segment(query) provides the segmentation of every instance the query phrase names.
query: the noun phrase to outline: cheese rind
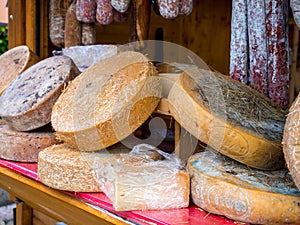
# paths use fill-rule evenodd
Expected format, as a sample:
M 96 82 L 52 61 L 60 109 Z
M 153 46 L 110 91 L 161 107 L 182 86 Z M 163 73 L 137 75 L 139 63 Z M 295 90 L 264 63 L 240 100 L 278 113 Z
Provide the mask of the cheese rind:
M 268 170 L 274 170 L 284 167 L 284 160 L 281 142 L 286 112 L 280 109 L 270 100 L 250 88 L 223 75 L 205 70 L 199 70 L 193 69 L 183 73 L 170 91 L 168 98 L 171 113 L 174 117 L 185 129 L 196 137 L 201 141 L 209 145 L 221 153 L 247 165 L 256 168 Z
M 288 168 L 294 181 L 299 189 L 300 189 L 300 139 L 299 141 L 300 133 L 300 95 L 298 95 L 296 99 L 293 103 L 289 110 L 289 114 L 288 114 L 284 130 L 283 143 L 283 149 L 286 162 Z
M 132 52 L 123 52 L 114 56 L 100 61 L 87 69 L 69 84 L 67 88 L 57 101 L 53 108 L 51 121 L 58 137 L 60 139 L 67 143 L 74 148 L 84 151 L 94 151 L 105 148 L 114 144 L 128 136 L 147 120 L 158 104 L 161 96 L 161 86 L 154 67 L 142 53 Z
M 205 151 L 194 155 L 188 160 L 188 171 L 191 177 L 191 196 L 192 200 L 196 205 L 209 212 L 225 216 L 232 219 L 248 223 L 261 224 L 300 224 L 300 192 L 293 182 L 287 170 L 269 171 L 254 170 L 230 159 L 211 149 Z
M 7 51 L 0 56 L 0 77 L 1 75 L 0 84 L 0 95 L 1 95 L 8 85 L 20 74 L 28 68 L 39 61 L 39 57 L 34 54 L 27 46 L 23 45 L 22 46 L 18 46 L 11 49 Z
M 52 106 L 55 102 L 69 81 L 79 74 L 79 72 L 76 66 L 70 58 L 65 56 L 55 56 L 43 60 L 29 68 L 16 78 L 6 89 L 0 98 L 0 115 L 5 122 L 16 130 L 21 131 L 29 131 L 43 126 L 49 123 L 51 119 Z
M 5 125 L 0 125 L 0 158 L 8 160 L 16 161 L 21 162 L 37 162 L 38 157 L 38 153 L 45 148 L 55 144 L 59 143 L 51 129 L 43 129 L 37 130 L 33 132 L 21 132 L 13 130 L 9 126 Z

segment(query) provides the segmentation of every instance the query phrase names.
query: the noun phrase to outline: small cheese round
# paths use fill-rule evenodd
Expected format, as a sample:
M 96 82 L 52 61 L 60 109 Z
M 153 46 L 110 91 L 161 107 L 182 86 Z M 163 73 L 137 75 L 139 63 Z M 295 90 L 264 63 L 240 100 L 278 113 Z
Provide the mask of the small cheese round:
M 229 158 L 210 148 L 205 151 L 198 153 L 190 157 L 188 161 L 188 171 L 191 177 L 191 197 L 193 202 L 199 207 L 211 213 L 222 215 L 232 219 L 248 223 L 259 224 L 300 224 L 300 191 L 295 185 L 287 169 L 275 171 L 265 171 L 252 169 Z
M 0 115 L 5 122 L 16 130 L 21 131 L 29 131 L 43 126 L 49 123 L 51 119 L 52 106 L 59 96 L 69 81 L 79 74 L 79 71 L 76 66 L 70 58 L 66 56 L 54 56 L 41 61 L 32 66 L 17 77 L 6 89 L 0 97 Z
M 284 167 L 284 160 L 281 142 L 282 138 L 286 112 L 277 107 L 271 100 L 247 86 L 228 77 L 218 73 L 206 70 L 192 69 L 185 72 L 181 75 L 170 91 L 168 98 L 171 113 L 178 122 L 188 131 L 201 141 L 207 144 L 223 154 L 249 166 L 260 169 L 269 170 L 275 170 Z
M 146 121 L 159 103 L 162 90 L 155 68 L 143 54 L 131 51 L 126 51 L 100 61 L 87 69 L 69 84 L 65 91 L 59 98 L 53 107 L 51 122 L 59 139 L 64 141 L 74 148 L 84 151 L 94 151 L 102 149 L 112 145 L 118 142 L 128 136 Z

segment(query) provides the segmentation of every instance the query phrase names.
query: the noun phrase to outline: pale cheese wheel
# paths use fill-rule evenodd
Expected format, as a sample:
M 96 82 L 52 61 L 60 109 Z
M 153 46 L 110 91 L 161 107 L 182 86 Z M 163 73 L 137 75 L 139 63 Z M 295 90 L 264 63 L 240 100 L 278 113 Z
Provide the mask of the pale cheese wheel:
M 1 95 L 7 86 L 21 73 L 31 66 L 39 61 L 39 57 L 34 54 L 27 46 L 23 45 L 21 46 L 15 47 L 7 51 L 0 56 L 0 95 Z
M 12 82 L 10 84 L 3 93 L 0 98 L 0 115 L 5 122 L 16 130 L 21 131 L 29 131 L 43 126 L 49 123 L 51 119 L 52 106 L 55 102 L 69 81 L 79 74 L 79 71 L 76 66 L 70 58 L 65 56 L 54 56 L 41 61 L 32 66 L 21 74 Z
M 293 103 L 289 110 L 289 114 L 288 114 L 284 130 L 283 143 L 283 148 L 284 154 L 286 161 L 287 166 L 292 176 L 294 181 L 299 189 L 300 189 L 300 138 L 300 94 L 299 94 L 296 99 Z
M 50 127 L 45 127 L 34 131 L 26 132 L 15 131 L 6 125 L 0 125 L 0 158 L 8 160 L 16 161 L 21 162 L 37 162 L 38 157 L 38 153 L 45 148 L 55 144 L 59 143 L 55 136 Z
M 282 138 L 286 112 L 278 108 L 272 101 L 245 85 L 219 73 L 206 70 L 194 69 L 185 72 L 181 75 L 170 91 L 168 98 L 170 111 L 173 116 L 185 129 L 196 137 L 201 141 L 209 145 L 218 151 L 230 157 L 251 167 L 268 170 L 274 170 L 284 167 L 284 160 L 281 142 Z
M 116 143 L 128 136 L 147 120 L 158 104 L 161 96 L 161 86 L 156 72 L 154 67 L 143 54 L 136 52 L 129 51 L 127 52 L 122 52 L 109 58 L 100 61 L 87 69 L 71 82 L 55 104 L 53 108 L 51 121 L 58 137 L 60 139 L 67 143 L 74 148 L 84 151 L 93 151 L 103 149 Z
M 248 223 L 259 224 L 300 224 L 300 192 L 293 182 L 291 177 L 286 169 L 275 171 L 265 171 L 252 169 L 229 158 L 223 155 L 218 152 L 208 148 L 206 151 L 191 156 L 188 162 L 188 171 L 191 177 L 191 196 L 192 200 L 195 204 L 208 212 L 225 216 L 232 219 Z

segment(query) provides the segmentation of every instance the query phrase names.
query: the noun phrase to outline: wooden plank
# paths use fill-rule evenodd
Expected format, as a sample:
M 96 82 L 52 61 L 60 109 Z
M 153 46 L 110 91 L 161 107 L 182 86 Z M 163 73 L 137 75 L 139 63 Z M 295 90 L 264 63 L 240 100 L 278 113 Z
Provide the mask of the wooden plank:
M 37 51 L 37 46 L 36 42 L 37 40 L 36 29 L 37 29 L 36 25 L 37 21 L 36 14 L 36 0 L 27 0 L 26 3 L 26 16 L 25 14 L 26 20 L 26 44 L 29 48 L 31 50 L 36 53 Z
M 51 52 L 52 50 L 49 45 L 50 40 L 49 37 L 49 22 L 48 24 L 49 18 L 49 1 L 39 1 L 39 12 L 40 12 L 39 16 L 40 20 L 39 39 L 39 54 L 38 54 L 41 58 L 42 59 L 46 58 L 51 55 Z
M 43 225 L 41 224 L 50 225 L 55 225 L 55 224 L 60 221 L 58 221 L 42 213 L 37 210 L 33 210 L 33 225 Z
M 16 225 L 32 225 L 32 208 L 30 206 L 23 202 L 17 202 L 16 207 Z
M 25 25 L 25 14 L 26 16 L 25 6 L 26 0 L 8 0 L 9 11 L 8 37 L 9 41 L 8 42 L 8 48 L 10 49 L 16 46 L 26 44 L 25 37 L 26 32 Z
M 0 187 L 1 187 L 9 192 L 13 195 L 22 200 L 31 207 L 59 221 L 74 225 L 92 224 L 95 225 L 109 225 L 113 224 L 122 225 L 129 225 L 115 216 L 112 216 L 107 213 L 98 210 L 73 197 L 59 191 L 50 188 L 44 185 L 5 168 L 0 167 Z

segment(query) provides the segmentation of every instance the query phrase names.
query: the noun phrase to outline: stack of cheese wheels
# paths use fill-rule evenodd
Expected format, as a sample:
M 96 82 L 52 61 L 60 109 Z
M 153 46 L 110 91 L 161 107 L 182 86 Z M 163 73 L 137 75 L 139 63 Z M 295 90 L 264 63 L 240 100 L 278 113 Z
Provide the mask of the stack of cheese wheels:
M 6 87 L 21 73 L 31 66 L 39 61 L 39 57 L 34 54 L 27 46 L 23 45 L 24 46 L 19 46 L 11 49 L 6 52 L 0 56 L 0 94 L 2 94 Z
M 58 144 L 46 148 L 39 153 L 38 162 L 38 174 L 41 182 L 55 189 L 79 192 L 98 192 L 102 191 L 97 176 L 97 169 L 94 165 L 94 161 L 105 163 L 113 154 L 130 152 L 126 147 L 118 145 L 113 147 L 107 151 L 89 152 L 84 152 L 70 148 L 67 144 Z
M 141 53 L 131 51 L 127 51 L 118 54 L 106 59 L 100 61 L 84 71 L 70 83 L 64 92 L 58 99 L 53 108 L 51 122 L 58 138 L 73 147 L 85 151 L 93 151 L 105 148 L 118 142 L 128 136 L 142 124 L 143 124 L 155 109 L 160 101 L 161 91 L 161 86 L 155 69 L 151 62 Z
M 283 149 L 287 165 L 288 168 L 292 176 L 294 181 L 299 189 L 300 189 L 300 138 L 300 93 L 290 108 L 290 111 L 287 117 L 287 118 L 284 130 L 283 143 Z
M 49 123 L 51 119 L 52 106 L 59 96 L 69 81 L 79 74 L 79 71 L 76 66 L 70 58 L 65 56 L 54 56 L 41 61 L 32 66 L 21 74 L 14 80 L 10 84 L 5 90 L 0 98 L 0 115 L 5 122 L 16 130 L 21 131 L 27 131 L 39 128 Z
M 282 168 L 284 164 L 284 160 L 281 142 L 285 120 L 285 111 L 280 109 L 270 100 L 247 86 L 233 80 L 221 74 L 207 70 L 197 69 L 193 69 L 182 73 L 176 83 L 170 91 L 168 98 L 171 113 L 178 122 L 188 131 L 201 141 L 209 145 L 218 151 L 238 161 L 255 168 L 269 170 Z
M 56 137 L 52 131 L 50 125 L 48 128 L 47 126 L 33 131 L 25 132 L 16 131 L 11 128 L 7 125 L 0 125 L 0 158 L 8 160 L 16 161 L 21 162 L 37 162 L 38 157 L 38 153 L 43 149 L 54 144 L 58 144 Z
M 300 191 L 295 185 L 286 169 L 275 171 L 265 171 L 252 169 L 229 158 L 208 147 L 205 151 L 195 154 L 189 158 L 188 165 L 188 171 L 191 177 L 191 197 L 193 202 L 198 206 L 209 212 L 225 216 L 232 219 L 244 222 L 258 224 L 300 224 Z

